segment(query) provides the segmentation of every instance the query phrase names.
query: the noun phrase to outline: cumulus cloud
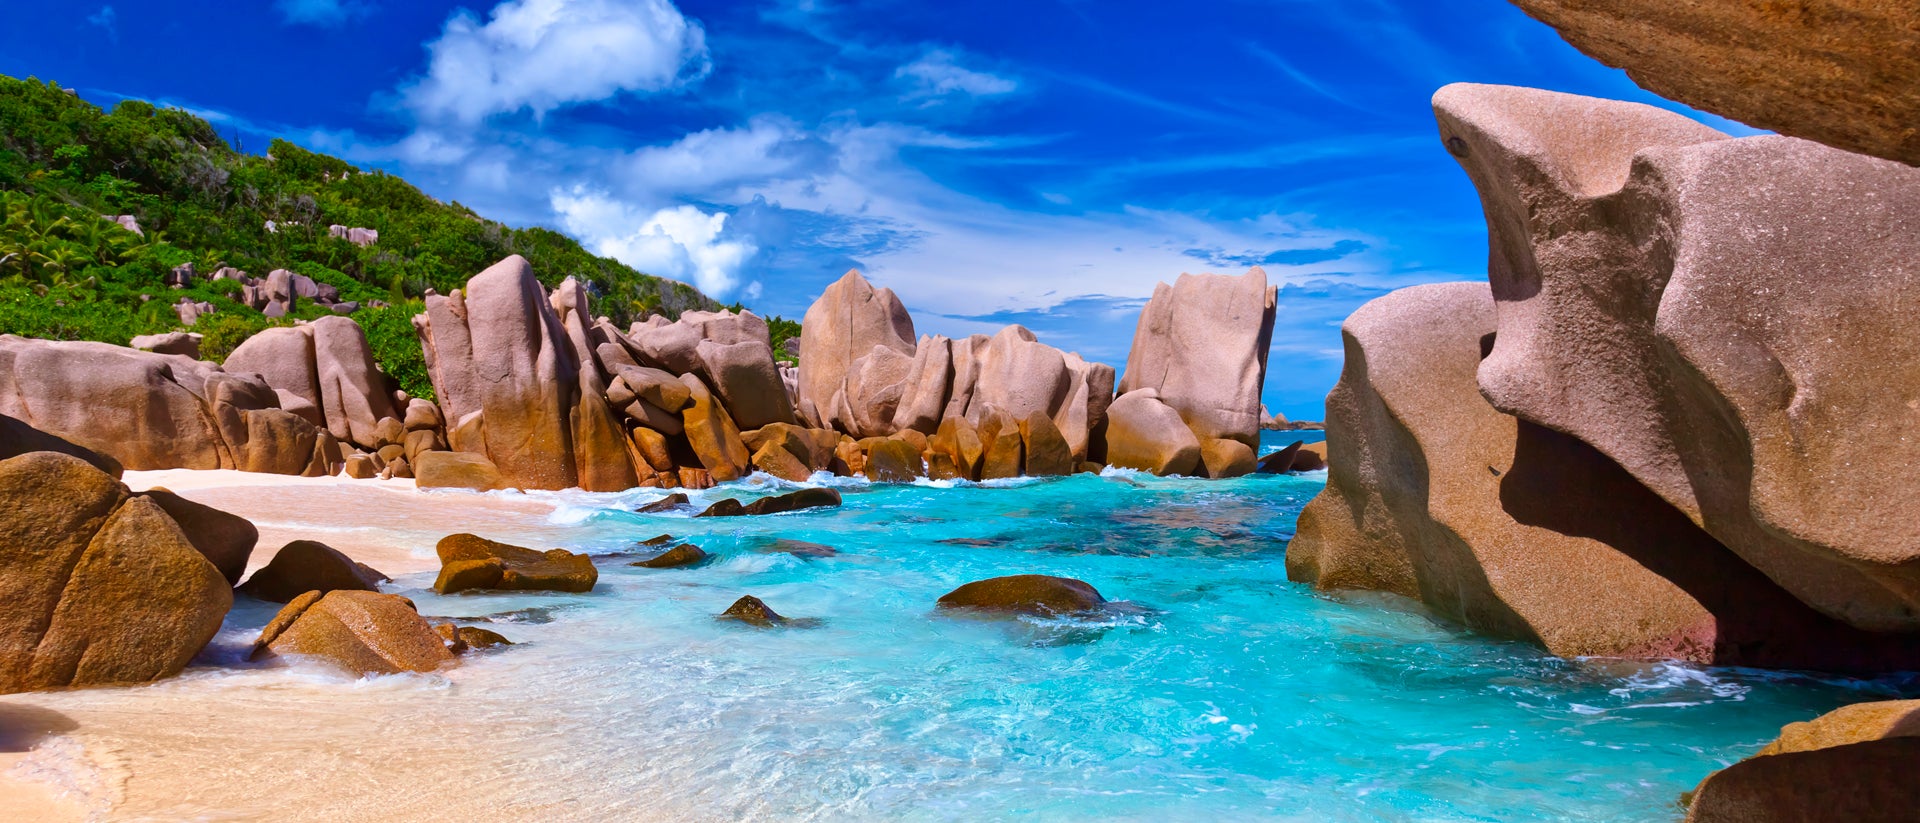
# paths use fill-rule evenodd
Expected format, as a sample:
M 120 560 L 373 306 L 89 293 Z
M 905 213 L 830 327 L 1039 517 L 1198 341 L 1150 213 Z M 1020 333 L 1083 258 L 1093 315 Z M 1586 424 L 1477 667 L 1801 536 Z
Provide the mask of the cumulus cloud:
M 646 217 L 643 210 L 599 192 L 579 187 L 551 192 L 552 207 L 563 227 L 599 255 L 615 258 L 642 271 L 691 283 L 711 297 L 724 300 L 741 288 L 742 269 L 759 251 L 751 242 L 730 237 L 726 230 L 728 215 L 722 212 L 709 213 L 689 204 L 659 210 Z M 744 295 L 750 298 L 760 295 L 760 282 L 747 283 Z
M 323 27 L 332 27 L 342 25 L 350 20 L 370 13 L 372 6 L 350 0 L 277 0 L 275 7 L 281 13 L 283 21 L 290 25 L 309 25 Z
M 688 19 L 668 0 L 510 0 L 495 7 L 485 23 L 464 9 L 449 19 L 440 38 L 427 46 L 431 57 L 426 75 L 404 91 L 405 103 L 422 119 L 476 123 L 490 116 L 527 109 L 539 116 L 565 105 L 606 99 L 622 92 L 655 92 L 670 89 L 706 74 L 709 64 L 704 29 Z
M 894 76 L 911 84 L 907 98 L 930 102 L 950 96 L 988 97 L 1012 93 L 1019 87 L 1015 80 L 990 73 L 973 70 L 960 66 L 956 55 L 946 50 L 933 50 L 914 61 L 898 68 Z

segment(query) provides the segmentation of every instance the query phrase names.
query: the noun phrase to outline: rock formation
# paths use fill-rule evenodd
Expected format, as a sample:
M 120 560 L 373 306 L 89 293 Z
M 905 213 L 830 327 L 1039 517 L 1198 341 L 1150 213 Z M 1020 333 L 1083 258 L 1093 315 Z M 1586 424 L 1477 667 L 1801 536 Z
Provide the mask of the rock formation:
M 1264 416 L 1260 402 L 1276 309 L 1277 288 L 1268 285 L 1265 272 L 1257 266 L 1239 277 L 1182 274 L 1172 287 L 1160 283 L 1140 317 L 1125 372 L 1118 389 L 1122 398 L 1134 391 L 1154 389 L 1160 401 L 1177 412 L 1198 440 L 1231 439 L 1256 448 Z
M 1081 613 L 1098 609 L 1107 602 L 1091 585 L 1076 579 L 1034 574 L 999 577 L 966 583 L 938 599 L 938 606 L 946 608 L 964 608 L 990 612 L 1004 612 L 1048 615 Z
M 848 380 L 856 360 L 869 356 L 879 346 L 911 359 L 915 355 L 913 323 L 903 304 L 889 288 L 874 289 L 858 271 L 850 271 L 826 289 L 805 314 L 799 362 L 799 395 L 796 403 L 808 426 L 854 432 L 856 424 L 849 409 L 845 407 Z
M 1687 818 L 1688 823 L 1786 823 L 1790 821 L 1837 820 L 1883 823 L 1911 820 L 1920 802 L 1920 784 L 1912 780 L 1912 765 L 1920 756 L 1920 700 L 1872 702 L 1847 706 L 1807 722 L 1789 724 L 1781 730 L 1781 736 L 1752 757 L 1710 775 L 1693 794 Z
M 1920 389 L 1920 335 L 1910 334 L 1920 303 L 1920 170 L 1787 137 L 1731 138 L 1661 109 L 1526 89 L 1455 84 L 1434 96 L 1444 142 L 1480 189 L 1492 246 L 1488 269 L 1500 321 L 1478 383 L 1495 407 L 1536 425 L 1568 434 L 1598 449 L 1740 556 L 1810 605 L 1857 626 L 1886 632 L 1920 627 L 1920 478 L 1902 468 L 1920 460 L 1920 428 L 1908 403 Z
M 331 435 L 296 414 L 279 408 L 276 392 L 258 377 L 224 372 L 220 366 L 177 355 L 165 355 L 101 343 L 35 340 L 0 334 L 0 412 L 39 430 L 112 458 L 127 469 L 220 468 L 293 474 L 330 474 L 338 465 L 328 457 L 338 450 Z
M 435 548 L 443 566 L 434 588 L 443 595 L 469 589 L 527 590 L 589 592 L 597 581 L 597 570 L 588 556 L 557 549 L 541 552 L 485 539 L 471 534 L 455 534 L 442 539 Z
M 1761 128 L 1907 164 L 1920 165 L 1920 25 L 1920 4 L 1866 0 L 1805 0 L 1793 3 L 1668 3 L 1657 0 L 1513 0 L 1522 10 L 1555 28 L 1575 47 L 1606 64 L 1624 69 L 1639 85 L 1663 96 Z
M 309 591 L 324 593 L 337 590 L 378 591 L 378 584 L 390 578 L 363 563 L 357 562 L 338 550 L 317 541 L 299 540 L 287 544 L 276 553 L 271 561 L 238 587 L 239 592 L 264 600 L 286 603 Z
M 151 497 L 131 495 L 116 479 L 81 459 L 53 452 L 32 452 L 0 461 L 0 603 L 0 693 L 65 687 L 144 682 L 175 675 L 215 636 L 233 600 L 230 584 Z
M 398 387 L 378 369 L 362 328 L 349 318 L 334 316 L 295 326 L 265 329 L 240 344 L 228 358 L 223 368 L 231 374 L 256 374 L 273 389 L 281 407 L 328 431 L 336 440 L 370 450 L 378 448 L 377 427 L 382 420 L 401 416 L 393 398 Z
M 301 656 L 327 661 L 357 675 L 433 672 L 453 661 L 453 656 L 432 626 L 418 614 L 411 602 L 401 596 L 364 591 L 340 590 L 329 592 L 309 592 L 296 597 L 264 627 L 251 656 Z

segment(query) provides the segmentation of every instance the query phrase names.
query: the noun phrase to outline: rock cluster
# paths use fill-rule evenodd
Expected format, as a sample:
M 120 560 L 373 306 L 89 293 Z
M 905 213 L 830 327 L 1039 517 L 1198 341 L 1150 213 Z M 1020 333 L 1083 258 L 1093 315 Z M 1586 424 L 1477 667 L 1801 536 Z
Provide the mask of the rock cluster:
M 1879 671 L 1920 663 L 1917 480 L 1902 468 L 1920 456 L 1910 399 L 1920 388 L 1920 343 L 1907 331 L 1920 310 L 1920 170 L 1785 137 L 1730 138 L 1685 118 L 1650 107 L 1509 87 L 1454 85 L 1434 96 L 1443 142 L 1479 187 L 1490 230 L 1489 286 L 1461 284 L 1413 288 L 1370 303 L 1346 322 L 1347 367 L 1329 401 L 1330 476 L 1327 490 L 1305 510 L 1288 558 L 1290 575 L 1326 587 L 1396 590 L 1481 630 L 1534 640 L 1558 654 L 1675 657 L 1711 663 Z
M 211 558 L 204 556 L 165 508 L 151 496 L 131 494 L 123 485 L 88 461 L 66 454 L 36 450 L 0 461 L 0 603 L 0 693 L 66 687 L 145 682 L 175 675 L 215 636 L 232 602 L 231 584 Z
M 1108 460 L 1114 465 L 1162 473 L 1192 474 L 1199 470 L 1214 478 L 1251 473 L 1261 425 L 1268 419 L 1260 402 L 1276 310 L 1277 288 L 1269 285 L 1264 271 L 1257 267 L 1238 277 L 1182 274 L 1173 285 L 1159 284 L 1140 317 L 1118 396 L 1109 411 Z
M 336 473 L 342 461 L 339 440 L 308 418 L 280 407 L 280 397 L 261 376 L 224 371 L 221 367 L 179 355 L 168 355 L 92 342 L 49 341 L 0 335 L 0 412 L 41 431 L 110 457 L 129 470 L 178 468 L 227 469 L 314 476 Z
M 656 315 L 622 330 L 593 315 L 585 287 L 569 278 L 549 294 L 526 261 L 516 255 L 475 276 L 463 291 L 428 298 L 426 313 L 415 318 L 451 448 L 484 478 L 473 486 L 614 491 L 635 487 L 704 488 L 760 471 L 795 482 L 823 472 L 901 483 L 921 477 L 980 480 L 1027 475 L 1066 475 L 1103 463 L 1115 374 L 1112 368 L 1048 346 L 1019 325 L 958 341 L 932 335 L 915 341 L 912 320 L 896 296 L 852 271 L 828 288 L 807 312 L 797 371 L 776 361 L 766 321 L 748 312 L 686 312 L 673 322 Z M 1194 443 L 1189 460 L 1166 460 L 1144 468 L 1172 474 L 1208 470 L 1218 477 L 1251 471 L 1273 294 L 1258 270 L 1244 277 L 1185 276 L 1151 308 L 1164 318 L 1143 330 L 1139 346 L 1153 347 L 1167 328 L 1215 315 L 1230 318 L 1230 332 L 1188 335 L 1148 356 L 1157 387 L 1140 387 L 1131 403 L 1144 403 L 1163 388 L 1206 435 L 1207 461 L 1180 411 L 1165 416 Z M 1181 373 L 1220 369 L 1233 387 L 1215 390 Z M 1149 449 L 1165 441 L 1165 431 L 1132 434 Z
M 1687 819 L 1688 823 L 1786 823 L 1790 821 L 1839 820 L 1877 823 L 1912 820 L 1914 808 L 1920 807 L 1920 784 L 1912 779 L 1912 765 L 1920 756 L 1920 701 L 1902 700 L 1849 705 L 1807 722 L 1788 724 L 1774 741 L 1752 757 L 1712 774 L 1693 792 Z

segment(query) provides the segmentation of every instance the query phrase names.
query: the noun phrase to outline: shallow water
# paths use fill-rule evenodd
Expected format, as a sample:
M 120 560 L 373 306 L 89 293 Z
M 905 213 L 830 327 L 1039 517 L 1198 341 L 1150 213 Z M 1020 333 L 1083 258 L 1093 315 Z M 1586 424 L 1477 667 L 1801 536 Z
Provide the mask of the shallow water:
M 602 553 L 600 586 L 591 595 L 431 594 L 432 573 L 400 574 L 392 589 L 415 599 L 424 614 L 473 618 L 521 644 L 473 657 L 444 675 L 348 681 L 312 666 L 240 669 L 206 666 L 156 686 L 40 697 L 38 704 L 73 713 L 84 727 L 148 724 L 163 731 L 114 741 L 117 757 L 138 759 L 112 816 L 229 819 L 271 816 L 295 803 L 331 819 L 486 816 L 490 819 L 1273 819 L 1325 821 L 1677 819 L 1677 797 L 1713 769 L 1751 753 L 1789 723 L 1849 702 L 1895 695 L 1909 686 L 1672 665 L 1550 659 L 1524 645 L 1487 641 L 1434 622 L 1408 603 L 1387 597 L 1328 598 L 1286 581 L 1283 553 L 1297 514 L 1324 478 L 1273 476 L 1214 482 L 1117 474 L 991 484 L 876 486 L 842 480 L 843 508 L 755 518 L 706 519 L 629 512 L 659 492 L 527 494 L 557 508 L 475 525 L 484 536 Z M 1121 605 L 1099 620 L 985 620 L 935 613 L 938 596 L 972 579 L 1031 571 L 1081 578 Z M 654 552 L 632 544 L 663 532 L 686 538 L 718 557 L 699 569 L 651 570 L 625 565 Z M 819 619 L 813 628 L 756 629 L 712 617 L 746 593 L 788 616 Z M 231 666 L 272 606 L 239 607 L 208 662 Z M 767 478 L 696 495 L 696 504 L 788 489 Z M 832 558 L 783 553 L 780 539 L 832 546 Z M 259 754 L 227 755 L 240 737 L 263 739 Z M 178 767 L 189 774 L 142 785 L 143 772 Z

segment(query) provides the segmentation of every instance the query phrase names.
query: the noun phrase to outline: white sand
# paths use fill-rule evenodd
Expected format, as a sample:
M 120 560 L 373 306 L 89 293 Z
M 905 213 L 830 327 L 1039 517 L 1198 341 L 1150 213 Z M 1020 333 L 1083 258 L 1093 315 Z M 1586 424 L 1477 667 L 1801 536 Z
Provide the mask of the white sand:
M 453 721 L 439 725 L 440 739 L 415 740 L 387 735 L 382 712 L 406 711 L 419 695 L 383 695 L 399 686 L 346 689 L 264 671 L 225 673 L 203 669 L 182 679 L 145 686 L 0 696 L 0 821 L 251 819 L 299 816 L 297 795 L 319 792 L 325 819 L 439 819 L 444 812 L 470 820 L 493 816 L 471 807 L 459 812 L 460 799 L 409 796 L 405 775 L 422 780 L 422 769 L 461 768 L 481 780 L 513 767 L 487 757 L 484 734 Z M 285 543 L 302 538 L 321 541 L 390 575 L 425 573 L 439 568 L 433 545 L 447 534 L 466 531 L 538 545 L 554 504 L 518 493 L 419 492 L 411 481 L 305 478 L 231 471 L 166 470 L 125 473 L 125 483 L 137 491 L 162 486 L 188 498 L 250 519 L 261 533 L 249 570 L 260 568 Z M 364 781 L 362 785 L 313 786 L 301 763 L 317 763 L 322 772 Z M 354 700 L 372 700 L 382 707 L 355 718 Z M 395 768 L 417 757 L 419 768 Z M 420 756 L 430 748 L 438 765 Z

